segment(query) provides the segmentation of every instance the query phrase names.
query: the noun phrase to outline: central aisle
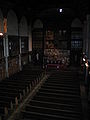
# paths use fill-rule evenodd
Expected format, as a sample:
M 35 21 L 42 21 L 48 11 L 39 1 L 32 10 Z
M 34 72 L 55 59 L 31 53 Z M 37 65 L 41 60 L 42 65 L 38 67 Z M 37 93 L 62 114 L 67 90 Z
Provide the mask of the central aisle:
M 26 119 L 33 120 L 67 120 L 83 120 L 82 113 L 82 107 L 80 93 L 80 81 L 78 79 L 78 75 L 77 71 L 73 70 L 68 70 L 66 71 L 53 71 L 51 75 L 45 82 L 41 87 L 33 98 L 33 99 L 28 102 L 23 110 L 21 110 L 21 119 L 24 120 L 28 120 Z

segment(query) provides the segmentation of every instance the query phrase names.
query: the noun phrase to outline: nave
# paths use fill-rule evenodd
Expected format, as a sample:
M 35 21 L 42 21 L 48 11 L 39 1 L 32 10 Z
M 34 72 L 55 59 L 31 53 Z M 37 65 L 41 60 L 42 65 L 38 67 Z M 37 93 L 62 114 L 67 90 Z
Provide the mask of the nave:
M 49 74 L 48 78 L 40 81 L 43 81 L 42 84 L 40 84 L 38 88 L 33 88 L 36 89 L 37 89 L 33 96 L 27 100 L 27 101 L 19 111 L 20 112 L 16 112 L 16 114 L 8 119 L 9 120 L 53 120 L 51 119 L 56 120 L 83 120 L 84 118 L 83 107 L 82 103 L 82 99 L 80 89 L 80 82 L 77 70 L 68 70 L 70 69 L 63 71 L 53 71 L 49 72 L 47 71 L 43 74 Z M 39 85 L 37 83 L 37 85 L 35 87 Z

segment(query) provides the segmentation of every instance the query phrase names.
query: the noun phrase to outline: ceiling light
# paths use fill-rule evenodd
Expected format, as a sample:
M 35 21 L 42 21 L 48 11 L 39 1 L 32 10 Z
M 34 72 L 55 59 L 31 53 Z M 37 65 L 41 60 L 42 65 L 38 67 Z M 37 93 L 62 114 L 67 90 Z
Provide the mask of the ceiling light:
M 60 14 L 62 11 L 62 9 L 59 9 Z

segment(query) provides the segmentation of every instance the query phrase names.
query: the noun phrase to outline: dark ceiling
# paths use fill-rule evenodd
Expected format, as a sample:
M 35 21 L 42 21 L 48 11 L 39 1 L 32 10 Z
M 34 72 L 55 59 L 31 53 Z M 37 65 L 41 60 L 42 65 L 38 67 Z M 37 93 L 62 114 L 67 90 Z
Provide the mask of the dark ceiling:
M 73 15 L 81 16 L 82 17 L 89 12 L 89 5 L 88 0 L 41 0 L 43 1 L 39 0 L 2 0 L 4 1 L 0 1 L 0 5 L 5 7 L 6 5 L 6 7 L 15 9 L 17 12 L 17 13 L 21 14 L 21 13 L 26 15 L 30 17 L 33 16 L 33 17 L 37 16 L 35 17 L 40 16 L 38 17 L 43 16 L 43 17 L 48 16 L 48 17 L 51 16 L 57 15 L 60 13 L 57 13 L 57 9 L 62 8 L 64 9 L 65 13 L 65 15 L 69 16 L 68 15 L 74 16 Z
M 43 1 L 39 0 L 2 0 L 4 1 L 0 1 L 0 3 L 4 4 L 5 5 L 16 7 L 21 7 L 27 9 L 25 8 L 30 9 L 43 9 L 50 8 L 63 7 L 67 7 L 76 8 L 74 9 L 79 8 L 83 9 L 88 6 L 89 8 L 89 5 L 88 0 L 41 0 Z

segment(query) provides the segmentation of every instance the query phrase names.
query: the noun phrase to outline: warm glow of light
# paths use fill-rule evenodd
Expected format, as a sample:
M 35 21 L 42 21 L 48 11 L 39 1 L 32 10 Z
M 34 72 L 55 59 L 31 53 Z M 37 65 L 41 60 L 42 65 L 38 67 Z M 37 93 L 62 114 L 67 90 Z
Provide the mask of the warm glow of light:
M 86 67 L 88 67 L 88 63 L 85 63 Z
M 84 63 L 85 62 L 85 58 L 83 58 Z
M 3 36 L 3 33 L 0 33 L 0 36 Z

